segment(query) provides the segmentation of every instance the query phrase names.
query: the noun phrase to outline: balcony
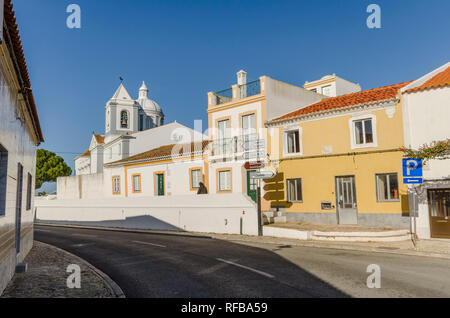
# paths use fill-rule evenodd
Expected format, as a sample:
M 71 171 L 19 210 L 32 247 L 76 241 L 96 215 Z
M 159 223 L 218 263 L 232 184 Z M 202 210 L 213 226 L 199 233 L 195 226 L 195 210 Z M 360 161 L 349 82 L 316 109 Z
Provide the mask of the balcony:
M 249 141 L 256 141 L 260 137 L 256 134 L 246 134 L 248 135 L 237 136 L 231 137 L 233 138 L 228 138 L 216 139 L 212 141 L 211 151 L 211 155 L 212 159 L 225 158 L 230 158 L 235 156 L 238 157 L 242 156 L 244 152 L 253 151 L 259 150 L 255 147 L 248 147 L 244 150 L 244 144 Z
M 231 102 L 234 100 L 237 100 L 257 95 L 261 94 L 261 80 L 257 80 L 243 85 L 236 85 L 232 88 L 213 93 L 215 100 L 215 105 L 219 105 Z M 234 87 L 236 87 L 236 92 L 234 92 Z

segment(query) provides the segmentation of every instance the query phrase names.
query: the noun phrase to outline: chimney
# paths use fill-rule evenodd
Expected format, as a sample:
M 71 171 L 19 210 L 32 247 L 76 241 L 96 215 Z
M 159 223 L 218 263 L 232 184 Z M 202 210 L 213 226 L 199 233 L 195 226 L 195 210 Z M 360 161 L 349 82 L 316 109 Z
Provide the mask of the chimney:
M 243 85 L 247 84 L 247 73 L 243 70 L 242 70 L 237 73 L 237 84 L 239 85 Z

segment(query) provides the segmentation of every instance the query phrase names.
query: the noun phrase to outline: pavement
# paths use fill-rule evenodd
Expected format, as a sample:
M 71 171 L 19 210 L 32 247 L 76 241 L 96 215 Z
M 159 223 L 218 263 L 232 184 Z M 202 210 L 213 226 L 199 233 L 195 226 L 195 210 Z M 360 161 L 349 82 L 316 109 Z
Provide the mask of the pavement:
M 192 233 L 170 233 L 132 230 L 123 231 L 35 225 L 35 238 L 40 241 L 55 245 L 83 258 L 110 277 L 120 286 L 127 297 L 135 298 L 148 297 L 160 298 L 247 297 L 253 298 L 264 297 L 273 298 L 334 297 L 450 297 L 450 268 L 448 259 L 399 254 L 385 246 L 385 250 L 374 251 L 306 246 L 281 239 L 208 235 Z M 371 288 L 367 287 L 368 269 L 374 264 L 380 268 L 381 288 Z
M 76 256 L 52 246 L 40 242 L 36 242 L 24 261 L 28 264 L 28 270 L 24 273 L 16 273 L 1 296 L 1 298 L 115 298 L 117 296 L 112 286 L 102 275 L 100 271 Z M 71 273 L 67 271 L 68 266 L 72 264 L 80 265 L 80 288 L 68 288 L 67 283 L 67 279 Z

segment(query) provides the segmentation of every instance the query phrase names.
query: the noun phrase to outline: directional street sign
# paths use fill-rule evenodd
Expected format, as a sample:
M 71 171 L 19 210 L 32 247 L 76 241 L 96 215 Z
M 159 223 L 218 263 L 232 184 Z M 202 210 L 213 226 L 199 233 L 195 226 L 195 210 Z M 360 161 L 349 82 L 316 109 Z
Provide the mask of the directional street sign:
M 245 152 L 243 155 L 244 159 L 246 160 L 259 158 L 261 159 L 265 159 L 266 157 L 266 152 L 262 150 L 258 150 L 260 151 Z
M 254 179 L 273 179 L 271 178 L 275 177 L 275 172 L 268 170 L 270 171 L 261 171 L 255 174 L 251 175 L 251 178 Z
M 261 161 L 256 161 L 254 162 L 246 162 L 244 166 L 246 170 L 250 170 L 261 169 L 265 167 L 265 163 Z
M 402 163 L 403 169 L 403 183 L 408 184 L 422 184 L 423 182 L 423 165 L 422 160 L 418 159 L 408 158 L 407 159 L 403 159 Z
M 263 139 L 259 139 L 261 140 L 253 140 L 245 141 L 243 145 L 245 151 L 255 150 L 265 148 L 266 146 L 266 141 Z

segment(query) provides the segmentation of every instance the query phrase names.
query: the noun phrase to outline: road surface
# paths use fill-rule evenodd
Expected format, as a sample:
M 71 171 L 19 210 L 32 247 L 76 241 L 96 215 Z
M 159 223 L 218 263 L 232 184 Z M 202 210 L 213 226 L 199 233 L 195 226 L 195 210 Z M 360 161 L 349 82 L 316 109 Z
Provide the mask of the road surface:
M 160 298 L 245 297 L 253 298 L 264 297 L 279 297 L 283 298 L 300 297 L 450 297 L 450 261 L 442 259 L 331 249 L 252 243 L 240 244 L 206 237 L 153 233 L 138 233 L 102 230 L 42 226 L 35 225 L 35 239 L 64 249 L 86 260 L 110 276 L 123 290 L 126 296 L 131 298 L 152 297 Z M 367 273 L 367 267 L 372 264 L 377 264 L 381 270 L 381 288 L 367 288 L 367 278 L 372 273 Z

